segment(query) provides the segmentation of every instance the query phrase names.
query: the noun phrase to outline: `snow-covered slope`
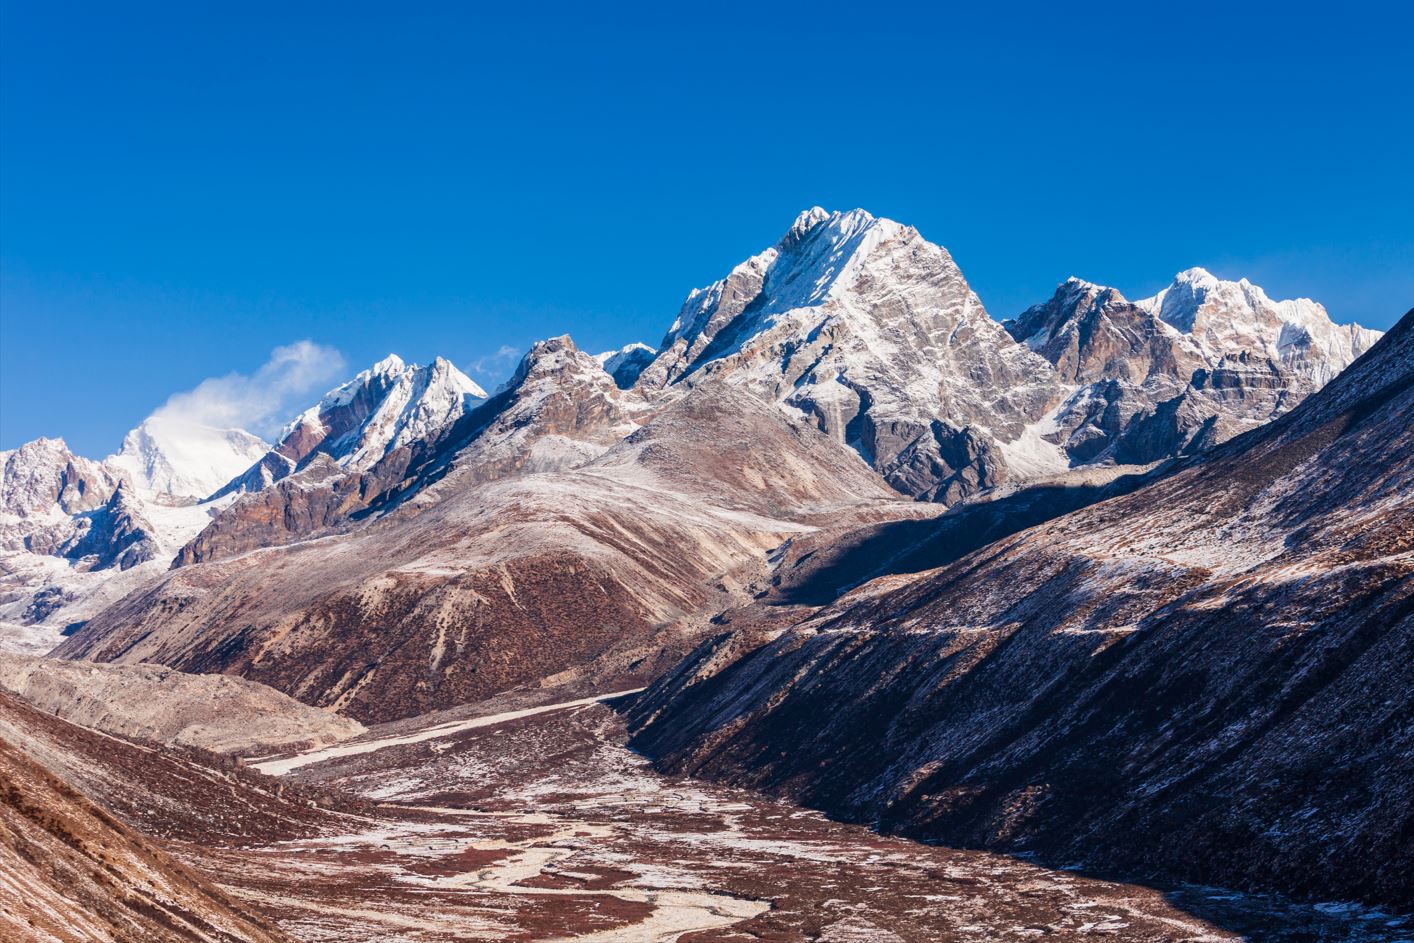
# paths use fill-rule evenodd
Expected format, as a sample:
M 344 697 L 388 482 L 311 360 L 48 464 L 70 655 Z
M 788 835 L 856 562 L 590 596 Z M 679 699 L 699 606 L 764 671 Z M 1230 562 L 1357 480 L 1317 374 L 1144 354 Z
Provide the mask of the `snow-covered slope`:
M 1060 445 L 1073 463 L 1107 459 L 1142 464 L 1213 445 L 1283 414 L 1334 377 L 1381 335 L 1376 331 L 1332 323 L 1321 306 L 1306 300 L 1272 302 L 1261 289 L 1246 281 L 1223 283 L 1199 268 L 1178 274 L 1171 286 L 1152 298 L 1130 303 L 1117 290 L 1072 278 L 1061 284 L 1052 298 L 1005 324 L 1012 335 L 1053 363 L 1061 380 L 1074 390 L 1056 414 L 1049 439 Z
M 595 358 L 620 388 L 626 389 L 634 386 L 642 372 L 655 358 L 657 351 L 648 345 L 640 342 L 633 342 L 619 349 L 598 354 Z
M 807 417 L 830 436 L 849 443 L 898 490 L 949 502 L 1006 480 L 1008 459 L 1001 446 L 1016 442 L 1014 459 L 1034 470 L 1064 468 L 1065 460 L 1053 446 L 1031 443 L 1027 428 L 1043 421 L 1064 392 L 1050 364 L 1014 340 L 987 313 L 946 250 L 923 239 L 916 229 L 857 210 L 832 214 L 818 207 L 801 214 L 777 245 L 741 263 L 725 279 L 691 293 L 638 384 L 645 394 L 670 397 L 714 377 L 745 387 Z
M 40 439 L 0 454 L 0 648 L 41 653 L 56 644 L 64 627 L 82 621 L 128 591 L 164 572 L 178 549 L 201 530 L 221 504 L 196 504 L 139 486 L 124 462 L 96 462 L 74 455 L 61 439 Z M 165 442 L 149 450 L 155 468 L 166 469 L 158 483 L 191 481 L 192 463 L 171 462 L 194 451 L 187 441 L 170 441 L 175 429 L 169 424 L 162 429 Z M 209 443 L 208 430 L 198 426 L 197 444 Z M 155 479 L 142 477 L 144 485 Z
M 141 491 L 177 498 L 204 499 L 259 458 L 270 447 L 263 440 L 240 429 L 219 429 L 159 414 L 148 418 L 127 434 L 118 453 L 108 458 L 105 464 L 128 477 Z
M 1258 351 L 1309 378 L 1317 387 L 1324 385 L 1378 340 L 1382 333 L 1355 325 L 1333 324 L 1324 306 L 1305 298 L 1275 301 L 1245 278 L 1236 282 L 1220 280 L 1200 267 L 1180 272 L 1168 288 L 1134 303 L 1190 338 L 1211 362 L 1238 350 Z
M 282 429 L 275 446 L 222 481 L 221 493 L 257 491 L 303 467 L 316 454 L 328 455 L 341 466 L 354 471 L 370 468 L 392 451 L 429 436 L 450 425 L 486 399 L 485 391 L 448 361 L 438 356 L 430 365 L 407 364 L 396 355 L 390 355 L 332 391 Z

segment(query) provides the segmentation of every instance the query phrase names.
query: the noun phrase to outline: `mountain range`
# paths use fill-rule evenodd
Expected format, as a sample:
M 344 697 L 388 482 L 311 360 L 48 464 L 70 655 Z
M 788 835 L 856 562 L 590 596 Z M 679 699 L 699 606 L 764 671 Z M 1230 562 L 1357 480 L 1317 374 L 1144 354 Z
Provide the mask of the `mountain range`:
M 102 462 L 75 456 L 60 439 L 41 439 L 0 454 L 0 648 L 105 664 L 91 683 L 23 661 L 0 662 L 0 682 L 46 710 L 125 736 L 207 747 L 241 741 L 238 728 L 179 733 L 171 704 L 211 697 L 188 674 L 231 676 L 223 697 L 281 720 L 269 742 L 317 744 L 502 696 L 572 700 L 648 686 L 627 711 L 635 746 L 666 770 L 763 791 L 892 833 L 1176 880 L 1384 902 L 1411 899 L 1408 705 L 1414 503 L 1411 315 L 1387 334 L 1332 321 L 1323 306 L 1189 268 L 1153 297 L 1136 300 L 1076 277 L 1010 320 L 989 315 L 947 250 L 894 220 L 815 207 L 799 215 L 776 243 L 688 296 L 661 340 L 591 355 L 566 335 L 535 342 L 506 383 L 489 394 L 444 358 L 421 367 L 391 355 L 320 397 L 267 443 L 246 432 L 181 423 L 158 410 Z
M 495 398 L 441 357 L 423 368 L 391 355 L 330 392 L 288 423 L 271 446 L 241 430 L 216 430 L 156 414 L 127 435 L 119 452 L 100 463 L 73 456 L 60 440 L 40 440 L 0 455 L 0 530 L 6 555 L 0 575 L 0 618 L 35 651 L 138 585 L 134 577 L 109 585 L 108 575 L 140 566 L 149 581 L 172 560 L 185 564 L 350 529 L 400 504 L 455 465 L 480 464 L 480 479 L 581 466 L 695 389 L 723 385 L 737 387 L 850 448 L 899 495 L 949 506 L 995 490 L 1099 467 L 1144 466 L 1214 445 L 1285 412 L 1344 368 L 1378 337 L 1378 332 L 1333 323 L 1319 304 L 1304 300 L 1274 302 L 1249 282 L 1222 282 L 1199 268 L 1184 272 L 1155 297 L 1130 303 L 1116 291 L 1071 278 L 1050 299 L 1003 323 L 990 317 L 945 249 L 926 241 L 915 229 L 864 212 L 829 213 L 817 207 L 801 214 L 779 241 L 706 288 L 692 291 L 656 350 L 640 342 L 591 358 L 574 351 L 572 368 L 549 361 L 538 346 Z M 576 415 L 551 415 L 555 398 L 572 403 Z

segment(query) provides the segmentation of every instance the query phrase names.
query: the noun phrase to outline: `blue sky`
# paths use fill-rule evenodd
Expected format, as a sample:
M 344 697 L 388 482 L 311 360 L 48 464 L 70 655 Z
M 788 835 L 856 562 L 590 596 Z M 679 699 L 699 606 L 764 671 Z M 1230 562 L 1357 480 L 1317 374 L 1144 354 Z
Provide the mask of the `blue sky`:
M 2 2 L 0 29 L 0 448 L 43 434 L 65 436 L 79 452 L 100 456 L 168 396 L 230 373 L 258 377 L 273 348 L 305 339 L 338 351 L 351 372 L 394 350 L 409 360 L 445 355 L 489 386 L 534 338 L 568 332 L 590 350 L 661 337 L 685 294 L 774 241 L 804 207 L 860 207 L 911 224 L 950 249 L 994 317 L 1013 316 L 1071 273 L 1143 296 L 1191 264 L 1262 283 L 1274 297 L 1314 296 L 1338 318 L 1386 328 L 1414 301 L 1414 86 L 1406 46 L 1414 21 L 1406 5 L 1173 5 L 941 5 L 704 5 L 693 13 L 665 5 L 263 4 L 70 5 Z

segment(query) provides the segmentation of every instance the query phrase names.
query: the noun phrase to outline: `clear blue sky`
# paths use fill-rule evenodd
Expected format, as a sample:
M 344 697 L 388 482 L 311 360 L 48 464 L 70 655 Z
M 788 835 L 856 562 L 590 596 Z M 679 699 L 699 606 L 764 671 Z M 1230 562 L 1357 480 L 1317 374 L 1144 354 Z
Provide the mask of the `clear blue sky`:
M 355 370 L 393 350 L 412 360 L 443 354 L 490 384 L 511 366 L 495 352 L 568 331 L 589 350 L 659 338 L 687 292 L 774 241 L 803 207 L 860 207 L 911 224 L 950 249 L 994 316 L 1012 316 L 1072 274 L 1145 295 L 1191 264 L 1256 281 L 1277 297 L 1314 296 L 1338 318 L 1385 328 L 1414 302 L 1414 81 L 1408 45 L 1414 23 L 1407 4 L 1171 5 L 990 4 L 702 5 L 697 12 L 655 6 L 296 3 L 71 5 L 4 1 L 0 18 L 0 448 L 50 433 L 97 457 L 168 396 L 218 374 L 256 372 L 275 346 L 305 339 L 337 348 Z

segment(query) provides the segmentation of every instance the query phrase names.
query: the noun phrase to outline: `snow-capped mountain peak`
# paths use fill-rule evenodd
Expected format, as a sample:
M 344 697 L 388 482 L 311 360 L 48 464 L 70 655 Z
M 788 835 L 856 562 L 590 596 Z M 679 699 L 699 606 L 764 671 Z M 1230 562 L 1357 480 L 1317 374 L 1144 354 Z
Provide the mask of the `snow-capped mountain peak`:
M 912 494 L 933 495 L 941 481 L 988 462 L 982 442 L 1015 438 L 1026 424 L 1038 421 L 1060 393 L 1049 364 L 1012 340 L 988 314 L 946 250 L 924 239 L 917 230 L 859 209 L 831 213 L 815 207 L 799 215 L 776 245 L 736 266 L 726 278 L 689 295 L 655 359 L 642 373 L 638 385 L 647 395 L 674 395 L 673 390 L 717 378 L 750 388 L 854 447 L 897 488 Z M 969 481 L 943 487 L 952 498 L 990 482 L 994 474 L 968 471 Z
M 38 438 L 13 449 L 0 451 L 0 515 L 26 516 L 31 515 L 73 514 L 101 507 L 116 486 L 112 474 L 97 463 L 75 456 L 62 438 Z
M 1330 380 L 1376 341 L 1382 333 L 1357 326 L 1334 324 L 1323 306 L 1307 298 L 1273 301 L 1262 288 L 1243 278 L 1236 281 L 1221 280 L 1200 266 L 1179 273 L 1168 287 L 1149 298 L 1138 300 L 1134 304 L 1189 337 L 1211 361 L 1241 350 L 1258 352 L 1286 365 L 1320 385 Z
M 830 218 L 831 213 L 820 206 L 814 206 L 800 213 L 796 218 L 788 231 L 788 236 L 800 237 L 816 225 Z
M 374 364 L 368 372 L 381 375 L 401 373 L 406 369 L 406 365 L 402 358 L 395 353 L 389 353 L 386 357 Z
M 284 427 L 275 446 L 226 482 L 220 493 L 259 490 L 301 468 L 316 454 L 327 455 L 341 466 L 353 470 L 366 470 L 395 449 L 429 436 L 460 418 L 487 398 L 486 392 L 445 358 L 437 357 L 428 365 L 409 364 L 393 353 L 334 389 Z
M 239 429 L 219 429 L 159 413 L 149 417 L 125 436 L 119 452 L 105 460 L 105 464 L 125 474 L 140 491 L 177 498 L 204 499 L 262 455 L 270 447 L 261 438 Z

